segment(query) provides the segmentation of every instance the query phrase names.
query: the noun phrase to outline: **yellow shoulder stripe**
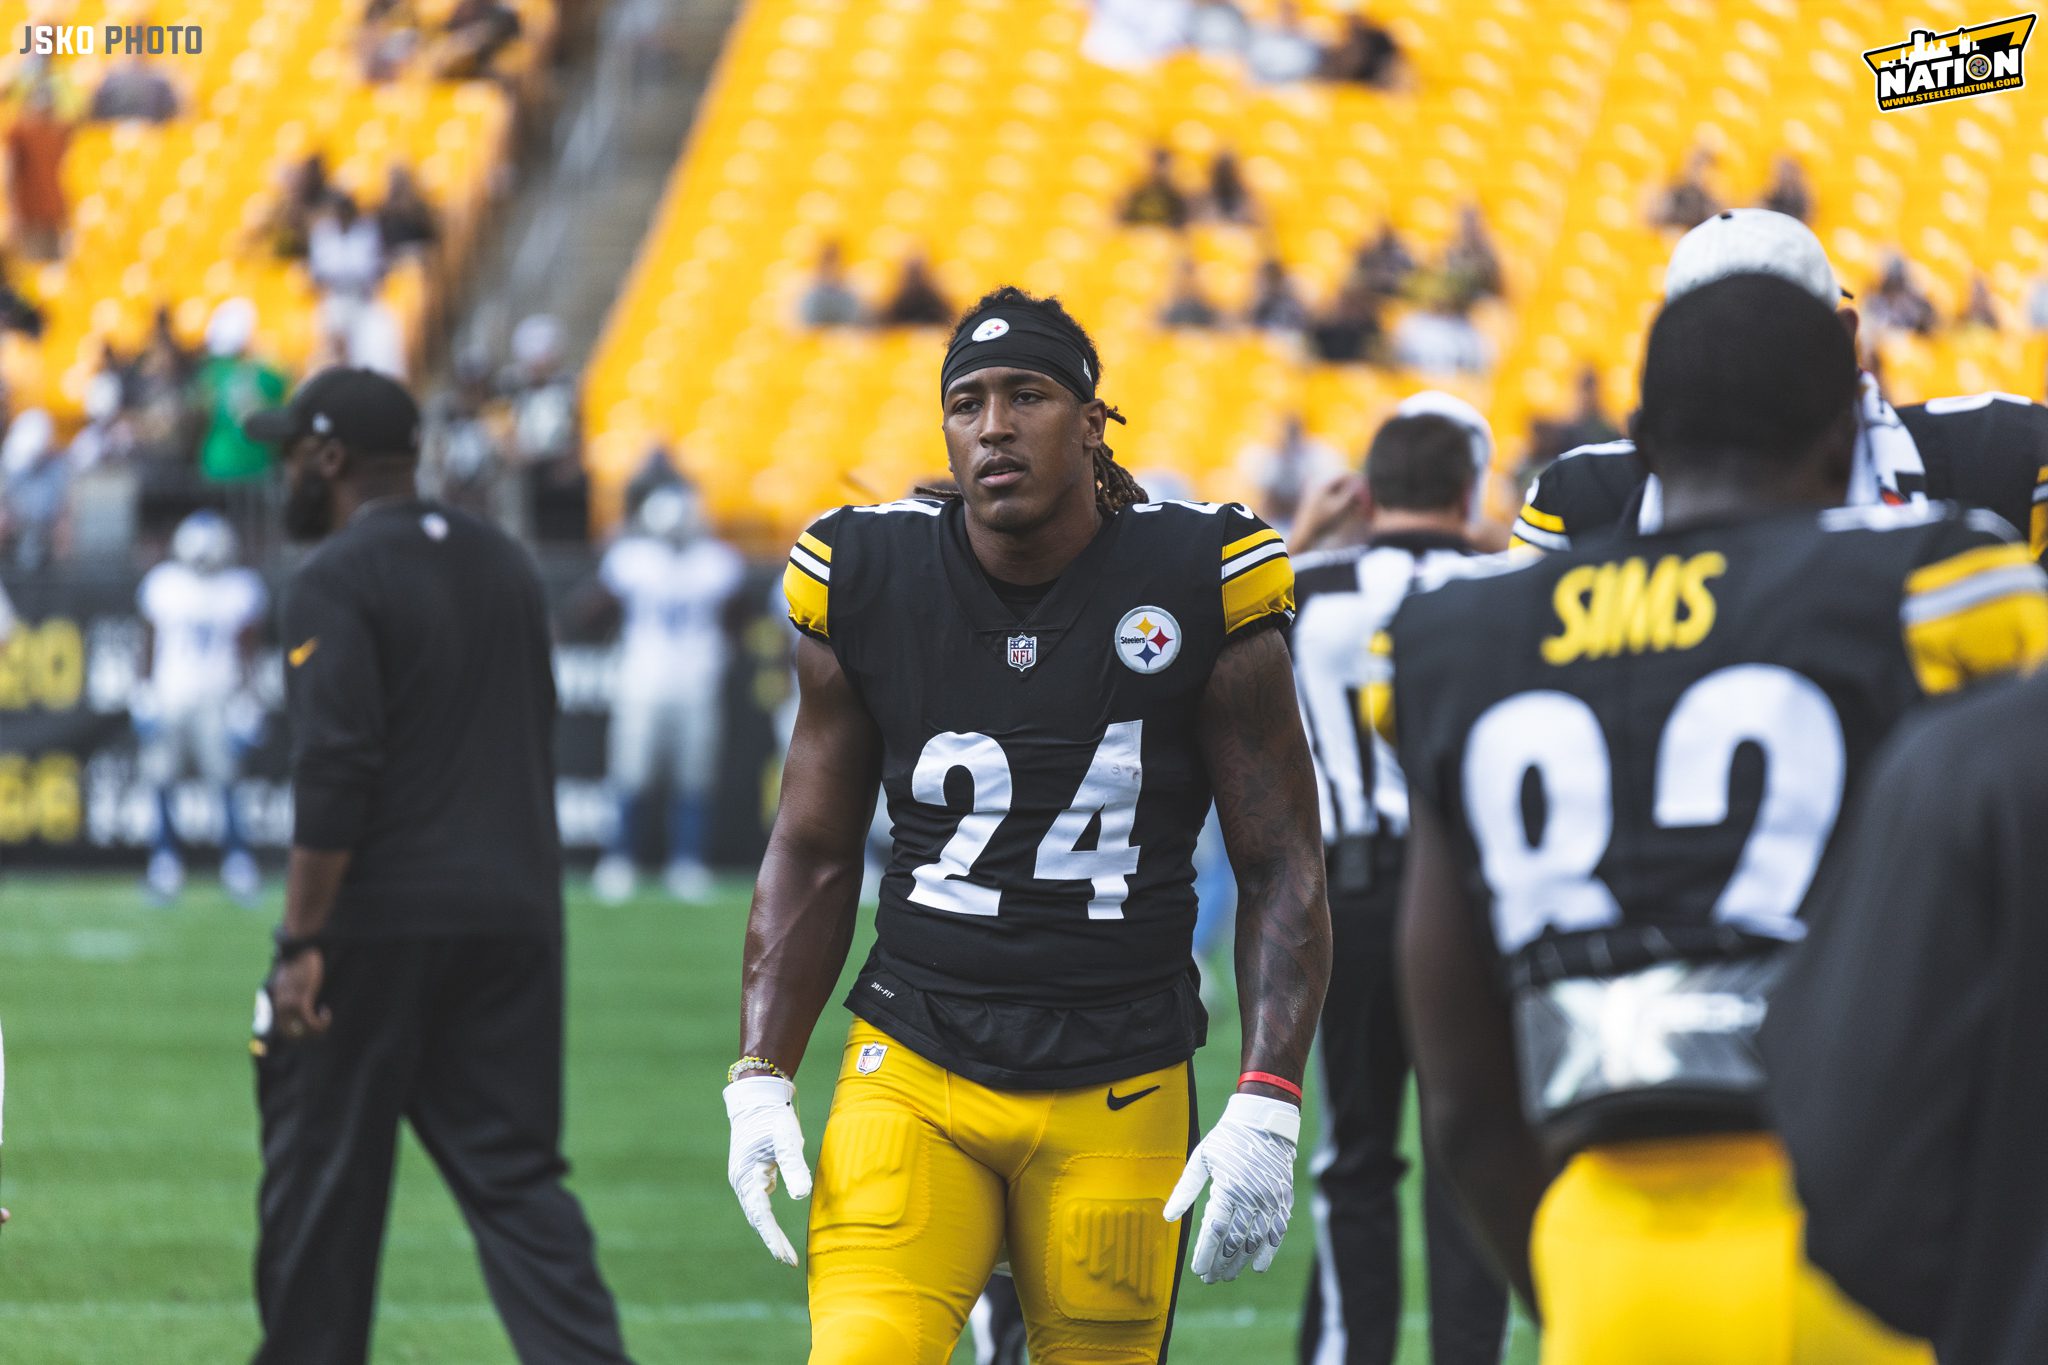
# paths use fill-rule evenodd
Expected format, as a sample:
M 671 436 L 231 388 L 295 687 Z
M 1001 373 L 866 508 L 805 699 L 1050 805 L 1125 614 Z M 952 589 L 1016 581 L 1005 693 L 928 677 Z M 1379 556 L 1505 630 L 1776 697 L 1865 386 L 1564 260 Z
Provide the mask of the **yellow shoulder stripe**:
M 2031 512 L 2028 551 L 2037 561 L 2044 553 L 2048 553 L 2048 500 L 2034 503 Z M 2048 475 L 2048 471 L 2044 471 L 2044 475 Z
M 1939 617 L 1905 623 L 1904 634 L 1908 654 L 1922 690 L 1931 696 L 1952 692 L 1976 680 L 2003 673 L 2030 672 L 2048 656 L 2048 596 L 2038 591 L 2015 591 Z
M 1520 517 L 1537 529 L 1562 534 L 1566 529 L 1563 517 L 1542 510 L 1526 503 L 1520 510 Z
M 1920 568 L 1911 573 L 1905 584 L 1907 595 L 1914 595 L 1941 590 L 1980 573 L 2028 564 L 2032 560 L 2025 547 L 2010 542 L 1976 547 Z
M 1391 637 L 1386 630 L 1374 633 L 1369 645 L 1370 654 L 1378 665 L 1359 692 L 1359 720 L 1390 744 L 1395 741 L 1391 660 L 1393 651 Z
M 798 626 L 819 636 L 828 636 L 829 587 L 791 561 L 785 568 L 783 586 L 791 620 Z
M 1277 531 L 1267 527 L 1224 546 L 1221 553 L 1221 559 L 1227 560 L 1245 551 L 1281 538 Z
M 798 544 L 822 561 L 829 564 L 832 558 L 832 548 L 806 530 L 798 535 Z
M 1226 634 L 1270 615 L 1291 612 L 1294 606 L 1294 576 L 1290 559 L 1279 554 L 1226 581 L 1221 585 Z

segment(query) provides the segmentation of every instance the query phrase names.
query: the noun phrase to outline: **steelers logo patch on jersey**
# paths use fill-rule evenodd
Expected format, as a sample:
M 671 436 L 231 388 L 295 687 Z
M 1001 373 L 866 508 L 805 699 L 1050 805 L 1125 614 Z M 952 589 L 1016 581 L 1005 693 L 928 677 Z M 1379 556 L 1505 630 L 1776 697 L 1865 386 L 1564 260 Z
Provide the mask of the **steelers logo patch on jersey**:
M 1171 614 L 1156 606 L 1141 606 L 1127 613 L 1118 624 L 1115 635 L 1116 654 L 1126 666 L 1142 674 L 1160 673 L 1177 658 L 1181 648 L 1181 630 L 1178 622 Z

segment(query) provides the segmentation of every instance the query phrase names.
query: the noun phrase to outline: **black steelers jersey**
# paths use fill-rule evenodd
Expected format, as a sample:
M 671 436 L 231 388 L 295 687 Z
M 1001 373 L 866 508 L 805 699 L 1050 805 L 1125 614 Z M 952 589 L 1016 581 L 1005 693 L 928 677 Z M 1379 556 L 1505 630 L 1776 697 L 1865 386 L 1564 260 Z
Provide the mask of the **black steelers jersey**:
M 1482 908 L 1512 996 L 1528 1112 L 1554 1136 L 1576 1145 L 1619 1115 L 1728 1114 L 1753 1127 L 1760 1076 L 1752 1043 L 1784 946 L 1802 937 L 1801 909 L 1845 802 L 1877 743 L 1913 703 L 1985 674 L 2029 667 L 2048 651 L 2048 578 L 1996 517 L 1933 504 L 1798 512 L 1665 533 L 1542 557 L 1500 556 L 1465 577 L 1410 597 L 1391 625 L 1392 722 L 1413 796 L 1443 814 L 1472 904 Z
M 1993 512 L 2026 537 L 2036 557 L 2048 556 L 2048 408 L 2011 394 L 1993 392 L 1889 409 L 1880 403 L 1866 403 L 1865 424 L 1900 428 L 1917 450 L 1919 470 L 1892 471 L 1876 480 L 1876 500 L 1889 503 L 1922 499 L 1947 500 Z M 1571 450 L 1548 466 L 1532 485 L 1513 532 L 1514 543 L 1554 553 L 1618 531 L 1625 533 L 1657 520 L 1655 486 L 1631 441 L 1621 440 Z
M 831 512 L 800 536 L 784 578 L 795 625 L 830 646 L 880 731 L 893 852 L 881 888 L 876 943 L 846 1003 L 854 1012 L 967 1078 L 1000 1088 L 1051 1089 L 1110 1081 L 1190 1057 L 1206 1032 L 1189 948 L 1196 909 L 1191 854 L 1212 798 L 1196 735 L 1199 704 L 1217 657 L 1232 634 L 1285 623 L 1292 609 L 1292 572 L 1281 537 L 1241 506 L 1177 502 L 1137 505 L 1114 516 L 1034 606 L 1007 607 L 973 557 L 959 500 L 915 499 Z

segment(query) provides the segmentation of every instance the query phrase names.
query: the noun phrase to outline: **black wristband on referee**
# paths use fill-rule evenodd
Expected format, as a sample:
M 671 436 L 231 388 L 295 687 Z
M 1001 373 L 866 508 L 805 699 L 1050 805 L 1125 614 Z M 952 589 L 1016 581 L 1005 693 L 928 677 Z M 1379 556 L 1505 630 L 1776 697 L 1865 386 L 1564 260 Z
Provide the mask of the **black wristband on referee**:
M 275 960 L 281 963 L 290 961 L 305 952 L 321 946 L 319 938 L 315 936 L 296 937 L 289 933 L 285 926 L 280 925 L 274 930 Z

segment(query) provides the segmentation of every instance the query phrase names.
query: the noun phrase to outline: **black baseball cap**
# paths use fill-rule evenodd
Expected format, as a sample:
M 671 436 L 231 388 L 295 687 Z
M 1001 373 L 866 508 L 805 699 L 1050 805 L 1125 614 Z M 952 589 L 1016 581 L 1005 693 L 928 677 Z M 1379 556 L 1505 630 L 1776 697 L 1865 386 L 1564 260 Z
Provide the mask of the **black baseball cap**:
M 243 421 L 243 432 L 253 440 L 283 447 L 309 435 L 331 436 L 349 449 L 366 455 L 418 455 L 420 415 L 416 402 L 402 385 L 381 372 L 360 368 L 333 365 L 305 379 L 284 407 L 256 412 Z

